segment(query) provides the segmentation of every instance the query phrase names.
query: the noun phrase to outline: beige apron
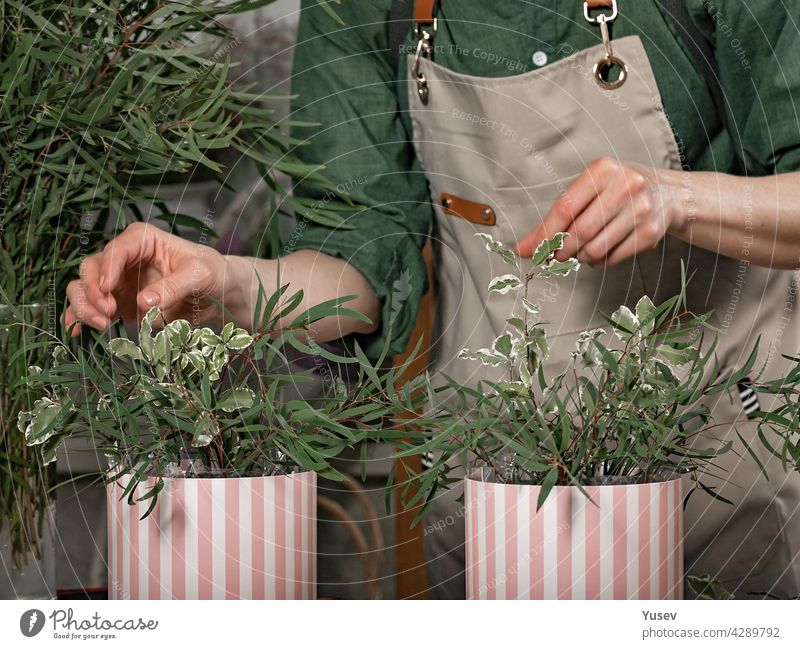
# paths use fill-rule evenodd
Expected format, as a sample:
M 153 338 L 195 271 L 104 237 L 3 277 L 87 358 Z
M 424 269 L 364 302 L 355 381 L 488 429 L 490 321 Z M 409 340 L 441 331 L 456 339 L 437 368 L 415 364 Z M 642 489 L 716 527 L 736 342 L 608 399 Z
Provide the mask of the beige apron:
M 485 231 L 509 246 L 535 228 L 555 200 L 592 161 L 603 156 L 660 168 L 680 169 L 678 147 L 664 111 L 656 82 L 640 37 L 630 36 L 613 40 L 613 53 L 627 65 L 627 78 L 617 89 L 601 88 L 592 69 L 605 53 L 602 44 L 535 70 L 510 77 L 482 78 L 453 72 L 426 58 L 409 56 L 408 96 L 416 152 L 429 182 L 438 228 L 434 247 L 438 289 L 437 324 L 434 337 L 433 368 L 466 383 L 499 377 L 491 368 L 457 358 L 460 349 L 487 347 L 506 327 L 505 319 L 515 310 L 514 294 L 487 296 L 489 279 L 512 270 L 488 252 L 474 233 Z M 713 324 L 721 329 L 719 356 L 723 370 L 743 363 L 759 333 L 767 342 L 780 338 L 779 348 L 762 341 L 762 359 L 770 358 L 764 379 L 781 372 L 780 354 L 797 352 L 797 323 L 790 320 L 795 290 L 792 273 L 752 267 L 667 237 L 660 247 L 613 268 L 593 269 L 586 266 L 572 276 L 533 286 L 552 340 L 552 353 L 545 370 L 554 371 L 565 364 L 580 331 L 604 325 L 601 314 L 611 314 L 621 303 L 632 307 L 644 293 L 658 302 L 679 292 L 681 259 L 697 274 L 689 289 L 690 308 L 700 312 L 715 309 Z M 785 475 L 777 462 L 769 462 L 771 482 L 764 480 L 755 463 L 737 446 L 743 457 L 730 453 L 720 462 L 719 479 L 709 481 L 737 506 L 716 502 L 700 491 L 693 495 L 686 512 L 686 574 L 712 574 L 741 596 L 768 591 L 777 597 L 797 595 L 800 582 L 800 474 Z M 425 541 L 433 597 L 464 598 L 464 523 L 455 489 L 438 496 L 425 523 Z M 486 206 L 497 223 L 489 226 L 457 216 L 441 206 L 442 193 Z M 711 404 L 717 423 L 742 419 L 742 403 L 736 390 Z M 721 426 L 716 437 L 736 439 L 736 431 Z M 753 436 L 752 426 L 744 424 L 737 429 L 744 437 Z M 575 20 L 582 20 L 582 2 L 575 2 Z M 424 77 L 424 102 L 417 81 Z

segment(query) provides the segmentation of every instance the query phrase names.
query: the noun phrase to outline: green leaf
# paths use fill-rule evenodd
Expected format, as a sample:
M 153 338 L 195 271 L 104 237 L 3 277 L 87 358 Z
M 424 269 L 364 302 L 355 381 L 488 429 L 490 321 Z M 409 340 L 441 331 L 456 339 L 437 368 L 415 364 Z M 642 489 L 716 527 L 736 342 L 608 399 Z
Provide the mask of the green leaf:
M 226 323 L 223 328 L 220 334 L 222 341 L 226 343 L 230 340 L 234 333 L 235 326 L 235 322 L 229 321 L 231 322 Z
M 153 336 L 152 338 L 153 323 L 161 313 L 159 307 L 153 307 L 144 316 L 140 325 L 139 334 L 139 345 L 145 360 L 149 362 L 154 362 L 153 355 Z
M 535 304 L 524 298 L 523 297 L 522 302 L 524 307 L 528 313 L 534 316 L 538 316 L 540 312 L 539 306 Z
M 510 334 L 504 334 L 495 339 L 493 346 L 493 350 L 505 358 L 510 358 L 512 351 L 512 340 Z
M 636 316 L 627 306 L 623 305 L 612 315 L 611 319 L 614 330 L 619 339 L 626 343 L 631 337 L 631 336 L 639 330 L 639 321 Z
M 111 353 L 119 358 L 128 357 L 135 360 L 140 360 L 143 358 L 141 349 L 131 341 L 125 338 L 117 338 L 109 341 L 108 346 Z
M 523 320 L 517 316 L 513 316 L 507 319 L 507 323 L 512 326 L 516 329 L 521 333 L 525 334 L 525 324 Z
M 254 338 L 243 329 L 236 329 L 226 343 L 227 348 L 231 350 L 242 350 L 247 348 L 254 343 Z
M 41 445 L 58 432 L 58 426 L 60 418 L 64 410 L 64 406 L 60 403 L 55 402 L 48 398 L 43 398 L 36 401 L 28 423 L 23 430 L 27 446 Z M 23 420 L 18 415 L 18 427 Z
M 191 335 L 191 327 L 189 322 L 183 319 L 176 319 L 166 325 L 165 330 L 169 336 L 173 351 L 175 351 L 182 346 L 188 345 Z
M 575 258 L 570 258 L 570 259 L 563 261 L 552 260 L 542 267 L 540 271 L 538 272 L 537 277 L 544 279 L 550 278 L 556 276 L 565 276 L 580 269 L 580 263 Z
M 512 290 L 517 290 L 523 287 L 522 282 L 514 275 L 509 274 L 497 277 L 492 279 L 488 286 L 488 291 L 501 294 L 505 294 Z
M 480 361 L 483 365 L 497 366 L 506 362 L 507 362 L 507 359 L 492 352 L 491 350 L 485 348 L 472 352 L 466 348 L 459 353 L 458 358 L 462 359 Z
M 218 397 L 216 403 L 216 407 L 227 412 L 232 412 L 236 410 L 242 410 L 252 407 L 255 402 L 255 393 L 247 387 L 237 387 L 227 390 Z
M 565 237 L 568 236 L 565 232 L 555 233 L 553 238 L 543 240 L 537 247 L 533 254 L 532 261 L 532 266 L 541 266 L 553 258 L 556 252 L 562 249 Z
M 528 389 L 524 382 L 510 381 L 498 381 L 493 384 L 493 386 L 499 393 L 504 393 L 513 398 L 523 397 L 528 396 Z
M 537 512 L 539 511 L 548 497 L 558 480 L 558 470 L 554 468 L 547 472 L 542 482 L 537 501 Z
M 488 251 L 498 255 L 507 263 L 513 266 L 519 270 L 519 265 L 517 255 L 498 241 L 488 234 L 480 232 L 474 235 L 482 240 L 487 250 Z
M 638 300 L 635 308 L 636 316 L 639 322 L 642 323 L 649 322 L 643 333 L 645 335 L 649 335 L 653 330 L 655 326 L 655 323 L 653 319 L 648 320 L 653 314 L 655 310 L 655 306 L 649 296 L 645 295 Z
M 193 447 L 199 448 L 208 446 L 212 441 L 215 436 L 219 434 L 219 427 L 212 417 L 211 413 L 207 411 L 203 411 L 197 419 L 195 431 L 191 442 Z
M 670 345 L 660 345 L 657 349 L 657 353 L 673 366 L 680 366 L 685 365 L 695 360 L 699 354 L 699 350 L 690 346 L 682 348 Z

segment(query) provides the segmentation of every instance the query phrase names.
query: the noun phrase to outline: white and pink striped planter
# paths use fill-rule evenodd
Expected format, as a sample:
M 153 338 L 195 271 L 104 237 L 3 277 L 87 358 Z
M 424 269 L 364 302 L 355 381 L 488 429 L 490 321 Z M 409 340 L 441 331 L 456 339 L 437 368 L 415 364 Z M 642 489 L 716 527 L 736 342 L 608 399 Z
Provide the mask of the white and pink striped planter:
M 467 598 L 477 599 L 683 599 L 683 520 L 681 479 L 638 485 L 585 487 L 591 501 L 576 487 L 554 487 L 538 513 L 536 507 L 540 487 L 493 483 L 467 478 L 465 482 L 466 562 Z
M 155 509 L 147 518 L 139 520 L 150 503 L 142 502 L 130 506 L 122 496 L 124 489 L 122 483 L 107 484 L 109 565 L 109 599 L 316 599 L 316 473 L 302 472 L 289 475 L 239 478 L 166 478 Z M 137 485 L 136 498 L 150 490 L 156 479 Z

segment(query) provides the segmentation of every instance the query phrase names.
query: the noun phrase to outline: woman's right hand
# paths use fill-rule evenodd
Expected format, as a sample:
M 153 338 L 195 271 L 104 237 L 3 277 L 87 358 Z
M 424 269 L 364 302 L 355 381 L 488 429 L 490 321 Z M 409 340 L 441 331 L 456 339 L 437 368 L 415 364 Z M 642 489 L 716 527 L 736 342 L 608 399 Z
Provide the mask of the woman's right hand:
M 167 322 L 180 318 L 186 319 L 194 326 L 209 322 L 219 322 L 222 318 L 219 307 L 207 298 L 211 296 L 222 302 L 225 293 L 226 257 L 209 246 L 193 243 L 144 223 L 135 223 L 130 225 L 100 252 L 84 260 L 80 267 L 80 279 L 73 280 L 67 287 L 69 305 L 64 314 L 67 329 L 75 322 L 79 323 L 73 331 L 73 336 L 80 332 L 82 323 L 103 331 L 120 318 L 126 323 L 137 324 L 150 308 L 159 306 Z

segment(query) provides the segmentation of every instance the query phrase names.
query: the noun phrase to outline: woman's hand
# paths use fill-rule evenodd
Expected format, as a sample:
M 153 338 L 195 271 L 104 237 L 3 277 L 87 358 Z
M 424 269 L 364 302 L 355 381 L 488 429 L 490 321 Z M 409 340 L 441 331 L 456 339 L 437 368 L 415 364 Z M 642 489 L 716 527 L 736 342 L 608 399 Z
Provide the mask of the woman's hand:
M 150 225 L 134 222 L 100 252 L 83 261 L 80 268 L 80 279 L 72 281 L 67 287 L 68 307 L 64 315 L 67 329 L 74 322 L 83 323 L 98 329 L 108 328 L 112 322 L 120 318 L 125 322 L 137 323 L 150 308 L 158 305 L 167 321 L 183 317 L 194 325 L 221 320 L 219 308 L 207 298 L 211 296 L 222 301 L 225 291 L 226 257 L 210 247 L 187 241 Z M 81 327 L 80 323 L 72 332 L 77 336 Z
M 188 320 L 193 326 L 220 323 L 228 317 L 239 326 L 251 331 L 260 284 L 269 295 L 278 288 L 277 281 L 289 285 L 288 296 L 299 290 L 304 294 L 296 312 L 345 295 L 357 295 L 347 306 L 364 314 L 373 321 L 369 324 L 351 316 L 329 317 L 315 323 L 312 332 L 318 341 L 332 340 L 353 333 L 370 333 L 376 330 L 381 317 L 381 304 L 367 280 L 344 260 L 310 250 L 301 250 L 283 257 L 280 261 L 222 254 L 207 246 L 190 242 L 149 225 L 135 222 L 101 251 L 81 263 L 80 278 L 69 283 L 67 290 L 69 305 L 64 316 L 67 329 L 76 321 L 103 330 L 120 317 L 126 323 L 138 324 L 150 307 L 159 306 L 166 322 L 181 318 Z M 297 314 L 293 311 L 278 322 L 279 327 L 291 323 Z M 213 298 L 223 304 L 227 312 L 223 317 L 219 306 L 209 298 Z M 73 336 L 80 332 L 80 323 L 73 331 Z
M 539 226 L 517 243 L 517 254 L 530 257 L 540 242 L 559 232 L 567 232 L 570 236 L 565 240 L 564 247 L 556 257 L 560 260 L 574 257 L 592 267 L 615 265 L 639 253 L 654 248 L 670 229 L 680 227 L 685 210 L 681 199 L 680 172 L 621 162 L 611 158 L 600 158 L 589 165 L 555 202 Z

